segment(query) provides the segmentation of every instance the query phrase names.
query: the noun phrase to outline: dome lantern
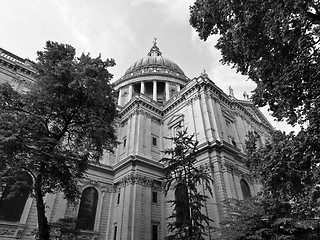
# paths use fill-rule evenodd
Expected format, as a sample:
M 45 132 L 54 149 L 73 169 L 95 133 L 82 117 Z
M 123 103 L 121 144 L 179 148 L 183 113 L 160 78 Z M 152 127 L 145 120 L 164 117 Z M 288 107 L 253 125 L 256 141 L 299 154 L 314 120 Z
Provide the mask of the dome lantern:
M 157 41 L 156 43 L 157 38 L 154 38 L 153 45 L 154 43 L 153 47 L 152 47 L 147 55 L 150 56 L 162 56 L 162 54 L 157 46 Z
M 134 62 L 126 71 L 124 75 L 114 83 L 115 87 L 119 94 L 118 105 L 123 106 L 130 101 L 135 94 L 143 94 L 148 97 L 159 103 L 163 103 L 169 100 L 175 93 L 180 91 L 185 86 L 189 80 L 179 66 L 173 61 L 163 57 L 162 54 L 157 45 L 157 39 L 155 38 L 152 46 L 147 56 Z

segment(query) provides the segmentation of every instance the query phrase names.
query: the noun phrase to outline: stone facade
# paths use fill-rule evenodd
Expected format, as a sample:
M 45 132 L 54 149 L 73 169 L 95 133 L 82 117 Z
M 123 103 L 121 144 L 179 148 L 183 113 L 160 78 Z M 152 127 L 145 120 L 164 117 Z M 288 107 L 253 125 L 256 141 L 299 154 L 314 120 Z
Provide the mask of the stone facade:
M 91 229 L 83 230 L 83 239 L 101 240 L 114 239 L 134 239 L 138 240 L 163 239 L 167 236 L 167 218 L 173 210 L 167 202 L 174 194 L 170 194 L 165 198 L 162 180 L 164 167 L 158 162 L 164 155 L 162 151 L 173 145 L 166 137 L 172 137 L 180 128 L 187 128 L 189 133 L 194 133 L 199 143 L 198 165 L 208 169 L 214 181 L 212 187 L 214 195 L 206 203 L 205 211 L 214 221 L 213 226 L 218 227 L 225 214 L 221 202 L 227 198 L 243 199 L 249 194 L 254 195 L 258 192 L 260 184 L 250 177 L 249 172 L 244 163 L 245 142 L 248 131 L 253 131 L 257 134 L 258 144 L 263 145 L 270 137 L 271 125 L 258 109 L 249 100 L 237 100 L 232 94 L 226 95 L 204 72 L 197 78 L 189 79 L 175 63 L 163 57 L 155 43 L 146 57 L 139 60 L 129 67 L 124 76 L 115 82 L 115 87 L 119 94 L 118 100 L 119 112 L 117 135 L 120 143 L 114 154 L 106 152 L 100 165 L 91 165 L 86 178 L 79 183 L 83 189 L 90 189 L 96 193 L 94 222 Z M 22 92 L 32 80 L 33 72 L 28 62 L 0 48 L 0 82 L 9 82 Z M 35 239 L 31 232 L 37 226 L 35 199 L 29 198 L 26 202 L 19 222 L 0 221 L 0 239 Z M 67 217 L 78 218 L 80 203 L 77 207 L 68 204 L 61 193 L 46 195 L 47 215 L 50 222 Z M 207 239 L 216 239 L 212 233 Z

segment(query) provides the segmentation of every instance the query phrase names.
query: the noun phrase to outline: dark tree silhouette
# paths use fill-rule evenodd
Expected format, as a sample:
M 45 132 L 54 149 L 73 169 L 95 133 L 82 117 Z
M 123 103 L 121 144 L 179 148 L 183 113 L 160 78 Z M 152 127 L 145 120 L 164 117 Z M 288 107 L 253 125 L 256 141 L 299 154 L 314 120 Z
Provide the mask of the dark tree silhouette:
M 174 209 L 173 213 L 169 218 L 168 228 L 171 234 L 167 239 L 189 239 L 200 240 L 205 239 L 204 236 L 207 235 L 210 230 L 210 226 L 211 218 L 206 214 L 205 207 L 205 203 L 208 195 L 212 195 L 211 185 L 213 181 L 211 177 L 211 169 L 205 169 L 197 164 L 197 148 L 198 142 L 193 139 L 194 135 L 188 135 L 187 130 L 178 131 L 176 136 L 172 138 L 167 138 L 172 141 L 174 147 L 164 151 L 164 153 L 170 156 L 161 160 L 165 167 L 166 195 L 170 190 L 175 193 L 175 199 L 168 202 L 173 204 L 172 205 Z
M 112 150 L 116 144 L 116 140 L 113 120 L 117 114 L 115 103 L 115 95 L 110 80 L 112 76 L 107 69 L 115 64 L 112 59 L 103 61 L 100 56 L 96 58 L 83 54 L 78 58 L 75 57 L 75 50 L 72 46 L 48 41 L 44 51 L 39 51 L 37 61 L 33 66 L 36 71 L 35 82 L 27 92 L 17 92 L 8 84 L 0 84 L 0 155 L 1 161 L 0 175 L 1 183 L 17 179 L 19 172 L 24 171 L 31 175 L 33 179 L 31 186 L 36 203 L 38 218 L 38 225 L 39 239 L 44 240 L 49 240 L 49 227 L 45 213 L 45 206 L 43 198 L 45 194 L 62 191 L 68 201 L 73 202 L 79 197 L 78 179 L 83 178 L 90 163 L 97 162 L 103 154 L 103 150 Z

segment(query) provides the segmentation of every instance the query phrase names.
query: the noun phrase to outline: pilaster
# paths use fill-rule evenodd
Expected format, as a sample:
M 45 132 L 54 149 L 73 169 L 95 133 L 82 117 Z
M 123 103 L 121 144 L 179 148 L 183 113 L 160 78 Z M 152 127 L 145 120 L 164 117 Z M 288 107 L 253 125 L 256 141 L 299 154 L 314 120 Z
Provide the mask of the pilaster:
M 209 116 L 210 121 L 214 132 L 214 138 L 220 141 L 221 141 L 220 135 L 219 132 L 220 131 L 219 124 L 217 118 L 218 117 L 216 111 L 215 112 L 214 102 L 212 101 L 214 101 L 210 96 L 207 100 Z
M 201 100 L 200 98 L 201 105 L 200 103 L 201 110 L 201 114 L 204 127 L 204 132 L 206 136 L 206 140 L 210 142 L 214 141 L 215 137 L 215 131 L 213 126 L 212 125 L 213 123 L 211 114 L 209 109 L 208 102 L 211 100 L 208 100 L 208 99 L 205 92 L 201 92 Z
M 194 120 L 193 120 L 195 124 L 195 128 L 197 128 L 195 133 L 197 134 L 197 140 L 201 143 L 206 142 L 208 138 L 205 130 L 206 126 L 205 120 L 207 119 L 203 118 L 203 114 L 204 108 L 200 93 L 197 93 L 197 94 L 193 99 L 194 104 L 193 107 Z
M 222 113 L 220 102 L 219 103 L 218 99 L 214 99 L 213 104 L 212 103 L 214 111 L 216 114 L 216 120 L 218 124 L 219 130 L 220 139 L 227 141 L 227 133 L 225 119 Z
M 228 191 L 225 185 L 229 185 L 228 180 L 225 176 L 222 164 L 221 163 L 221 158 L 217 156 L 217 159 L 213 161 L 213 165 L 214 169 L 213 178 L 216 191 L 216 196 L 217 202 L 221 203 L 222 202 L 227 198 L 231 196 L 230 192 L 230 190 L 228 194 Z M 220 212 L 222 216 L 224 215 L 225 211 L 223 208 L 223 206 L 220 207 Z
M 151 202 L 152 198 L 151 194 L 151 190 L 149 186 L 143 186 L 144 190 L 144 200 L 143 205 L 144 223 L 143 221 L 144 229 L 144 238 L 141 239 L 147 240 L 151 238 L 151 228 L 152 230 L 151 221 Z
M 131 239 L 134 240 L 138 240 L 143 239 L 141 235 L 143 232 L 144 225 L 143 224 L 143 215 L 142 217 L 143 211 L 143 186 L 141 185 L 136 184 L 132 187 L 134 188 L 133 197 L 133 206 L 132 210 L 133 212 L 131 222 L 132 220 L 132 224 Z

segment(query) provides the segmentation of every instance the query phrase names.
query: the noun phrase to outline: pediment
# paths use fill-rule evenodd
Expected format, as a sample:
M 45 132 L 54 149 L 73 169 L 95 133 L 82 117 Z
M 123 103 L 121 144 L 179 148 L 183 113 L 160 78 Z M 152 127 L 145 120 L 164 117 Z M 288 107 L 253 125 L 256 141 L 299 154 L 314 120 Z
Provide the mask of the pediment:
M 184 114 L 177 114 L 173 116 L 172 117 L 169 121 L 168 124 L 169 127 L 172 127 L 179 124 L 179 123 L 183 122 L 184 118 Z
M 253 109 L 249 107 L 246 108 L 248 112 L 252 115 L 252 117 L 258 121 L 258 122 L 262 122 L 259 116 L 255 113 Z

